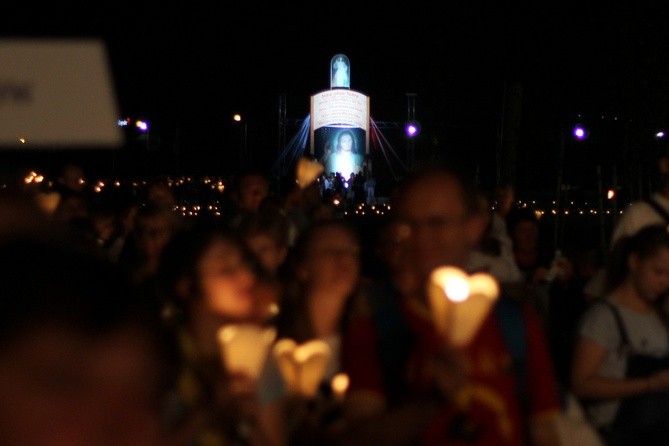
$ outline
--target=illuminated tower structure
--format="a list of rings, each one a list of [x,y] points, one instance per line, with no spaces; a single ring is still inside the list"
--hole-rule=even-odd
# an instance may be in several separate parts
[[[348,57],[343,54],[337,54],[330,61],[330,89],[323,91],[311,96],[310,151],[313,157],[324,165],[326,173],[338,172],[346,179],[350,177],[351,173],[363,173],[367,162],[369,149],[370,111],[370,98],[362,93],[350,89],[351,67]]]

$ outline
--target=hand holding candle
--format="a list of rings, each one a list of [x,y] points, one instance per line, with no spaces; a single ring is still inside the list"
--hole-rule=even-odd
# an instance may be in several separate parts
[[[328,344],[320,340],[312,340],[300,345],[289,339],[282,339],[276,343],[273,349],[273,354],[283,378],[288,388],[289,393],[296,394],[308,398],[312,398],[317,394],[319,386],[323,378],[332,353]]]
[[[254,380],[258,377],[267,357],[269,348],[276,336],[276,331],[273,327],[265,328],[255,324],[229,324],[220,328],[218,332],[218,338],[221,349],[221,354],[224,366],[231,373],[242,373]]]
[[[435,326],[437,330],[448,342],[452,347],[464,347],[471,341],[496,301],[499,295],[499,286],[491,275],[483,273],[477,273],[470,276],[460,269],[453,267],[442,267],[433,271],[428,288],[428,297]]]
[[[296,177],[297,183],[302,190],[315,181],[321,174],[324,170],[324,166],[316,161],[313,161],[305,157],[301,157],[298,161],[296,168]]]

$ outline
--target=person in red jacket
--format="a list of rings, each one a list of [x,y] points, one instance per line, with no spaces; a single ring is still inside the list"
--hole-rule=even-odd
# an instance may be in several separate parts
[[[470,343],[460,350],[449,347],[437,333],[432,321],[426,291],[428,277],[435,268],[448,265],[465,269],[469,256],[482,234],[484,224],[477,210],[476,191],[459,171],[431,167],[405,179],[393,196],[394,219],[387,230],[392,234],[385,251],[389,277],[379,279],[370,293],[368,309],[352,323],[342,345],[343,366],[351,381],[344,408],[348,427],[340,444],[411,444],[434,445],[484,444],[507,445],[559,445],[554,421],[560,410],[560,400],[541,320],[528,306],[505,297],[500,299]]]

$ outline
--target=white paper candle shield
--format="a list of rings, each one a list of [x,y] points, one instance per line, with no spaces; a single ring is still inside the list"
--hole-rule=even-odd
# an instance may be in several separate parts
[[[304,157],[300,157],[296,167],[296,179],[300,188],[304,189],[316,180],[324,170],[324,166],[317,162]]]
[[[273,349],[273,354],[285,383],[288,389],[289,393],[311,398],[315,396],[323,379],[332,354],[330,347],[322,340],[312,340],[300,345],[289,339],[282,339],[277,342]]]
[[[220,328],[218,332],[218,337],[224,367],[230,372],[243,373],[254,379],[258,377],[268,355],[268,351],[276,336],[276,330],[272,327],[264,328],[255,324],[229,324]]]
[[[460,269],[453,267],[442,267],[433,271],[428,288],[428,297],[435,326],[438,332],[454,347],[462,347],[467,345],[474,337],[493,306],[499,295],[499,286],[491,275],[484,273],[477,273],[470,276]]]

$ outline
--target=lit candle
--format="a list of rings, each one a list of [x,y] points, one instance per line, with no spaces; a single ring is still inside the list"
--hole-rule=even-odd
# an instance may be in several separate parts
[[[252,379],[257,379],[268,355],[268,351],[276,336],[276,330],[272,327],[264,328],[255,324],[229,324],[220,328],[218,332],[218,339],[221,350],[221,355],[224,367],[229,371],[235,373],[244,373]]]
[[[305,157],[301,157],[298,161],[296,168],[296,175],[297,183],[300,188],[304,189],[316,180],[324,170],[324,166],[316,161],[313,161]]]
[[[289,339],[281,339],[274,345],[273,354],[285,383],[288,388],[289,393],[296,394],[308,398],[313,398],[316,394],[325,374],[326,369],[332,353],[328,344],[320,340],[312,340],[300,345]]]
[[[449,344],[455,347],[462,347],[467,345],[473,338],[491,309],[499,294],[499,286],[493,277],[485,273],[477,273],[470,276],[460,269],[453,267],[442,267],[433,271],[428,288],[428,296],[434,323],[438,333],[446,339]]]

